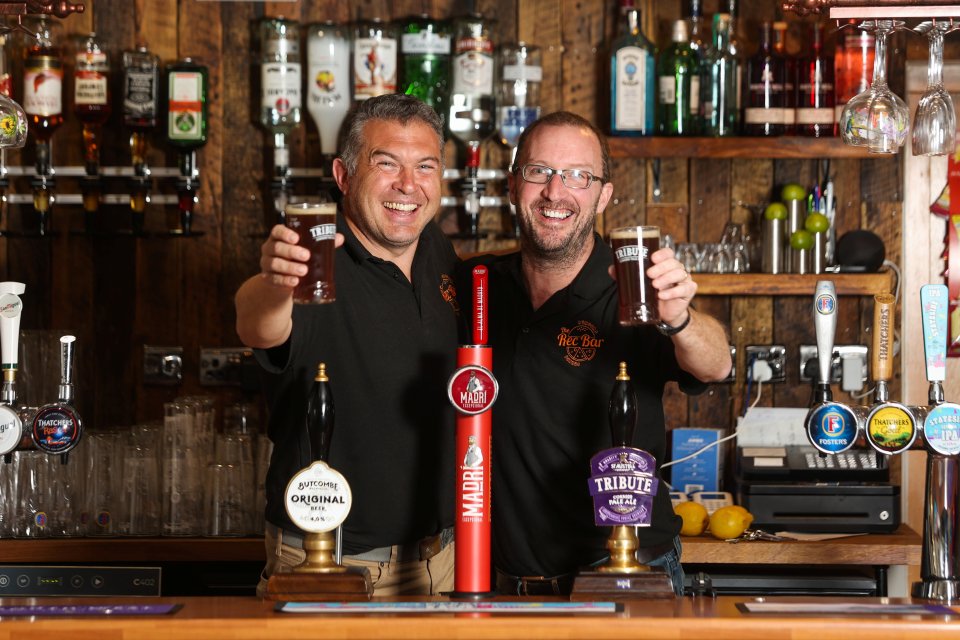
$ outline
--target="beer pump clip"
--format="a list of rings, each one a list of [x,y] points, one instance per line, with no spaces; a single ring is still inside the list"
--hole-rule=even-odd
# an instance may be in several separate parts
[[[805,419],[805,427],[809,441],[821,454],[834,454],[843,452],[854,446],[859,430],[859,418],[850,407],[834,401],[830,384],[831,366],[837,320],[837,301],[834,283],[825,279],[817,282],[814,298],[813,315],[817,345],[819,378],[814,397],[814,402]]]
[[[956,602],[960,597],[960,512],[960,414],[960,405],[944,400],[943,382],[946,376],[946,355],[949,336],[947,322],[949,299],[948,286],[941,284],[932,284],[921,287],[922,324],[930,406],[926,408],[922,429],[923,445],[927,452],[924,510],[923,542],[920,569],[921,581],[913,584],[912,597],[943,602]]]
[[[0,283],[0,358],[2,358],[3,382],[0,398],[0,453],[6,462],[12,462],[11,454],[20,445],[23,435],[23,424],[17,409],[16,384],[16,375],[18,367],[18,347],[22,302],[19,296],[25,292],[24,283],[6,281]]]

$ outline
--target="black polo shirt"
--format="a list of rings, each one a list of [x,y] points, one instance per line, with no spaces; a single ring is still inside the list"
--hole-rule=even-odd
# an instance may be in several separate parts
[[[638,398],[638,420],[632,445],[646,450],[662,463],[665,455],[665,435],[662,396],[666,381],[678,380],[686,391],[702,389],[701,383],[678,367],[671,340],[661,335],[654,327],[624,328],[617,323],[617,286],[607,272],[613,256],[599,236],[595,236],[596,245],[583,269],[569,286],[558,292],[534,312],[522,279],[519,253],[480,257],[462,265],[460,295],[463,318],[469,318],[467,281],[463,276],[477,263],[489,264],[489,332],[500,395],[493,407],[492,504],[494,562],[499,570],[518,576],[554,576],[579,570],[608,556],[605,545],[611,529],[594,525],[592,500],[588,492],[589,460],[597,451],[613,446],[608,416],[609,399],[620,361],[626,361]],[[666,543],[679,533],[681,520],[673,514],[667,486],[662,482],[655,498],[652,527],[640,529],[640,546],[647,547]]]
[[[335,255],[336,302],[322,305],[294,305],[292,336],[283,346],[254,352],[265,371],[265,390],[270,410],[269,434],[274,446],[266,483],[266,520],[285,529],[295,530],[284,509],[283,494],[291,476],[311,462],[305,420],[307,397],[319,362],[326,362],[335,404],[335,419],[329,463],[346,477],[353,493],[353,507],[344,524],[344,553],[353,554],[384,546],[411,543],[453,524],[454,415],[446,394],[446,382],[456,367],[457,325],[452,280],[457,259],[449,241],[432,222],[422,232],[412,264],[412,284],[394,263],[374,257],[361,245],[340,214],[337,227],[347,240]]]

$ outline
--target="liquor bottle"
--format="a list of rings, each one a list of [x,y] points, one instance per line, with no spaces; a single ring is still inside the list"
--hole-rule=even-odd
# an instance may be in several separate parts
[[[696,54],[700,63],[702,61],[709,44],[705,39],[703,34],[705,30],[703,23],[702,10],[702,0],[690,0],[689,35],[689,46]]]
[[[307,82],[308,89],[307,108],[319,132],[321,152],[327,164],[336,153],[339,131],[351,104],[350,87],[350,48],[349,37],[345,29],[329,21],[310,25],[307,40],[308,73]]]
[[[729,22],[729,14],[717,13],[713,19],[713,44],[708,50],[701,74],[703,125],[705,134],[712,136],[736,136],[739,123],[739,115],[736,98],[736,79],[739,73],[739,65],[737,59],[732,55],[728,46]]]
[[[196,161],[196,152],[207,142],[207,122],[208,68],[188,58],[166,66],[166,81],[168,101],[167,109],[168,113],[166,136],[167,142],[178,150],[181,177],[178,181],[178,207],[183,235],[189,235],[191,231],[193,209],[197,201],[196,191],[199,173]]]
[[[784,109],[783,114],[784,134],[793,134],[795,130],[798,76],[797,60],[787,52],[786,39],[788,24],[782,21],[776,21],[772,26],[774,34],[773,47],[774,56],[782,61],[784,72]]]
[[[755,136],[770,136],[781,135],[785,132],[784,113],[784,83],[785,69],[783,59],[773,55],[772,34],[771,22],[763,22],[761,26],[760,49],[748,62],[748,74],[747,101],[744,113],[744,134]]]
[[[83,138],[85,169],[88,175],[96,175],[99,171],[100,130],[111,114],[110,84],[110,62],[107,54],[94,33],[90,33],[83,41],[75,55],[74,88],[74,114],[83,126]]]
[[[122,55],[124,100],[123,105],[123,121],[125,126],[131,130],[130,145],[132,162],[136,176],[144,176],[146,169],[146,151],[149,132],[157,127],[159,108],[159,57],[149,52],[145,45],[140,44],[135,50],[124,51]]]
[[[51,173],[50,162],[50,139],[63,122],[62,103],[63,67],[60,48],[55,41],[55,22],[42,18],[37,25],[38,30],[35,38],[26,50],[24,64],[24,82],[23,107],[29,119],[29,128],[33,133],[36,143],[36,158],[37,174],[48,177]]]
[[[499,55],[500,67],[497,100],[497,124],[501,142],[511,150],[508,170],[513,167],[520,134],[539,117],[541,111],[540,102],[540,89],[542,80],[541,51],[540,47],[521,42],[514,44],[505,44],[500,47]],[[511,202],[500,210],[506,214],[508,237],[518,237],[519,229],[515,207]]]
[[[655,105],[656,101],[655,78],[655,47],[640,30],[640,15],[632,0],[620,0],[621,19],[619,36],[611,43],[610,57],[611,103],[610,135],[625,136],[652,135],[655,129]]]
[[[739,39],[737,29],[738,25],[737,0],[727,0],[728,12],[730,19],[728,34],[728,42],[727,46],[730,53],[738,62],[736,70],[735,81],[736,110],[739,119],[742,115],[744,93],[743,80],[742,75],[744,71],[743,57],[744,57],[742,44]]]
[[[823,27],[820,23],[813,25],[810,54],[802,58],[799,64],[798,104],[796,112],[797,132],[801,135],[816,137],[836,136],[835,90],[834,81],[834,58],[825,54],[823,48]]]
[[[320,362],[307,401],[306,422],[311,448],[311,461],[328,461],[335,417],[335,409],[332,391],[326,369],[326,364]]]
[[[666,136],[683,136],[696,135],[698,131],[699,99],[700,93],[700,67],[697,55],[690,46],[686,21],[678,20],[673,23],[672,36],[672,45],[664,50],[660,55],[658,63],[658,82],[659,96],[657,108],[658,134]]]
[[[260,122],[274,140],[274,176],[287,177],[290,171],[289,149],[287,137],[299,126],[301,119],[301,69],[299,43],[299,26],[297,22],[280,17],[276,18],[264,18],[260,23],[261,61],[261,109]]]
[[[835,63],[836,104],[835,108],[836,118],[838,122],[843,108],[848,101],[858,94],[870,88],[875,54],[875,39],[873,34],[856,28],[859,21],[850,19],[847,27],[841,30],[838,36]]]
[[[394,25],[385,23],[379,18],[357,22],[354,29],[353,52],[353,76],[354,100],[360,101],[381,95],[395,93],[397,88],[398,46],[398,30]]]
[[[401,89],[402,93],[415,96],[432,107],[442,116],[446,111],[449,91],[451,44],[450,25],[446,22],[433,19],[427,14],[409,18],[403,25],[401,38],[402,68],[403,72]]]

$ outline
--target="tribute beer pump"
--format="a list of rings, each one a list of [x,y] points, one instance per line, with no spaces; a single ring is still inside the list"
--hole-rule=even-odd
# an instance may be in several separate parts
[[[295,601],[315,601],[338,600],[345,601],[368,600],[373,596],[373,587],[368,569],[360,567],[345,567],[339,564],[339,548],[333,532],[345,521],[352,505],[352,493],[344,476],[327,464],[334,425],[335,412],[332,391],[325,363],[319,363],[308,402],[305,424],[309,441],[311,463],[293,476],[287,486],[284,497],[287,514],[295,525],[305,532],[303,548],[306,553],[303,563],[291,570],[282,570],[268,578],[267,599]]]
[[[454,598],[478,599],[492,596],[490,578],[491,479],[490,475],[491,409],[500,388],[492,372],[492,348],[487,343],[488,268],[479,264],[472,271],[472,294],[473,305],[472,324],[472,344],[458,347],[457,368],[448,382],[448,397],[457,411],[455,456],[457,478],[454,535],[456,541],[455,554]]]
[[[639,542],[635,527],[649,527],[652,519],[654,497],[657,493],[659,481],[655,476],[656,460],[648,452],[631,446],[637,419],[637,398],[625,362],[621,362],[611,395],[608,412],[613,448],[601,450],[590,459],[589,489],[594,502],[594,516],[596,526],[612,526],[607,545],[611,558],[596,570],[581,572],[574,581],[571,600],[593,600],[603,597],[669,598],[675,595],[671,579],[662,568],[644,565],[636,559]]]
[[[12,452],[20,446],[23,435],[23,425],[17,409],[16,376],[18,368],[18,348],[20,317],[22,310],[22,303],[19,296],[25,292],[25,284],[17,282],[0,282],[0,358],[2,358],[3,382],[0,402],[0,452],[6,463],[12,462]]]

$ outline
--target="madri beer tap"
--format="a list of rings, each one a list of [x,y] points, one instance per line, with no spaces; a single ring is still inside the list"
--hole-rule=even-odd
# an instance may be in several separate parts
[[[949,297],[947,285],[938,284],[921,286],[922,321],[927,378],[930,384],[928,400],[929,404],[923,423],[923,445],[927,452],[924,510],[923,542],[920,573],[922,582],[914,583],[912,592],[913,597],[954,603],[960,596],[960,509],[960,485],[960,405],[945,401],[943,387],[946,374],[947,318]]]
[[[817,283],[814,299],[813,314],[817,343],[819,378],[815,393],[814,402],[806,417],[805,424],[808,438],[812,445],[823,454],[836,454],[850,449],[854,444],[858,435],[859,425],[857,414],[849,407],[834,401],[830,384],[830,374],[837,320],[837,300],[833,281],[822,280]]]

